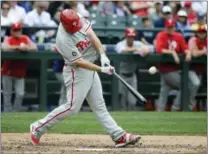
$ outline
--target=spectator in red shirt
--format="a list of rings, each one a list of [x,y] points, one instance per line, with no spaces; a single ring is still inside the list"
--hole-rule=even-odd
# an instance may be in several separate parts
[[[172,107],[172,111],[176,111],[180,109],[181,87],[181,82],[180,69],[179,65],[180,61],[178,54],[180,53],[182,54],[186,54],[186,61],[190,61],[191,59],[191,53],[188,49],[188,47],[183,36],[179,33],[175,32],[175,21],[172,19],[167,19],[165,22],[165,30],[159,32],[156,38],[156,52],[160,54],[165,54],[172,55],[176,64],[170,63],[160,63],[159,66],[159,70],[161,74],[161,87],[159,99],[158,104],[158,111],[164,111],[164,107],[166,104],[168,96],[168,94],[171,89],[175,89],[179,90],[176,98]]]
[[[130,8],[135,12],[134,14],[140,17],[148,16],[148,9],[152,7],[153,7],[154,3],[153,2],[141,1],[133,1],[131,2],[130,3]]]
[[[22,60],[5,60],[3,61],[2,72],[3,94],[4,104],[4,112],[11,112],[12,110],[12,105],[11,101],[12,93],[12,88],[14,85],[15,95],[16,93],[13,107],[13,111],[20,111],[22,108],[22,104],[24,93],[24,78],[26,75],[26,62]],[[4,41],[2,45],[2,49],[6,52],[10,51],[23,52],[32,51],[36,51],[37,49],[36,45],[32,43],[28,36],[22,35],[22,27],[21,23],[11,24],[11,36],[7,37]]]
[[[196,22],[197,18],[196,13],[193,11],[192,6],[192,2],[187,1],[187,2],[184,3],[184,8],[187,13],[187,20],[190,25],[194,24]]]
[[[190,81],[191,83],[189,89],[190,87],[190,93],[192,93],[190,100],[190,103],[189,107],[191,110],[195,110],[196,106],[195,97],[197,93],[198,89],[200,85],[202,74],[205,73],[206,69],[206,65],[202,64],[191,64],[189,74]],[[207,40],[208,42],[207,34],[207,28],[204,26],[202,26],[198,28],[196,35],[196,37],[192,37],[189,41],[188,44],[189,48],[192,52],[193,57],[198,57],[202,56],[207,55]]]

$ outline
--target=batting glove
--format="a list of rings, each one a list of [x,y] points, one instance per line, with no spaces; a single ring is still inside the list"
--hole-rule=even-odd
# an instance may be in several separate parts
[[[110,61],[106,55],[107,54],[103,53],[99,56],[101,56],[101,65],[102,67],[109,66],[110,65]]]
[[[105,67],[101,67],[101,72],[104,73],[109,74],[107,75],[112,75],[114,71],[114,67],[112,66],[109,66]]]

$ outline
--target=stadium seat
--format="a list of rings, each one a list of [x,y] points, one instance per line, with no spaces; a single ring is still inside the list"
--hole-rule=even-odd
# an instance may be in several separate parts
[[[106,27],[106,17],[105,16],[101,16],[95,13],[92,13],[90,16],[89,20],[91,21],[93,29],[95,27],[99,27],[104,29],[102,30],[103,29],[99,30],[95,30],[95,32],[98,36],[103,37],[107,36],[105,34],[104,28]]]
[[[128,26],[130,26],[137,27],[142,25],[142,18],[139,17],[135,15],[131,16],[130,15],[127,19]]]
[[[119,17],[115,15],[111,16],[108,16],[107,21],[107,28],[109,28],[107,32],[106,33],[106,34],[109,38],[109,43],[111,44],[115,44],[123,38],[125,34],[124,35],[124,30],[126,27],[127,26],[126,21],[124,17]],[[113,30],[109,30],[110,28],[114,28]]]

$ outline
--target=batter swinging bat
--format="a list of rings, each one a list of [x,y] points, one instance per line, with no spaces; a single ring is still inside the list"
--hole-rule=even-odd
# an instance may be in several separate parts
[[[131,86],[121,77],[120,78],[120,74],[119,76],[114,70],[114,74],[117,78],[118,79],[124,84],[127,88],[136,98],[144,103],[146,103],[147,100],[136,90]]]

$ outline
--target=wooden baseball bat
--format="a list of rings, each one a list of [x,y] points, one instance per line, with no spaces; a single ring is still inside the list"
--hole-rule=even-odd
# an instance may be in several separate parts
[[[117,78],[118,79],[123,83],[121,84],[124,84],[131,93],[139,100],[144,103],[148,102],[147,101],[141,94],[130,85],[118,74],[114,71],[114,74]]]

